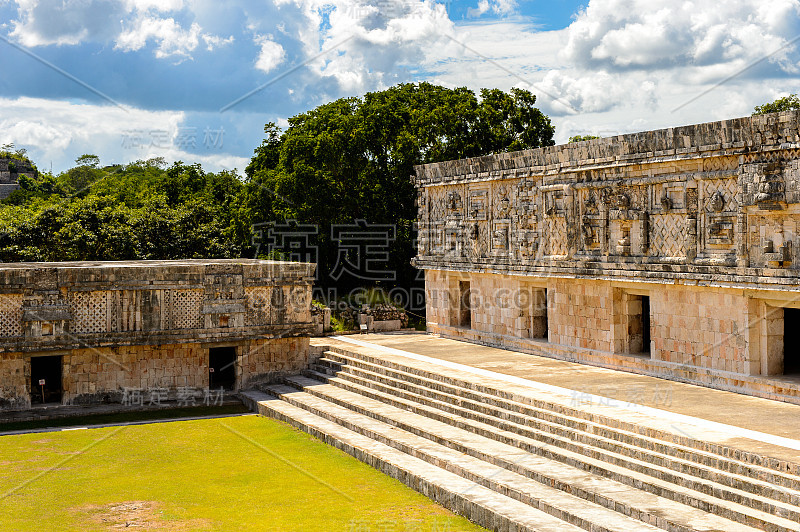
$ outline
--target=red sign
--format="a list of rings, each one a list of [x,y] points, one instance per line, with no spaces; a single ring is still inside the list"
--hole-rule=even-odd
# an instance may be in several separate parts
[[[45,379],[39,379],[39,384],[40,386],[44,386],[45,384]]]
[[[209,373],[214,373],[215,371],[216,370],[212,367],[209,368]]]

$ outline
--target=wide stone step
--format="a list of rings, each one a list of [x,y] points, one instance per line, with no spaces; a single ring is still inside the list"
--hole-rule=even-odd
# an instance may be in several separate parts
[[[476,421],[463,418],[422,404],[418,404],[334,377],[315,374],[315,378],[293,377],[286,381],[297,387],[339,405],[357,409],[359,413],[371,416],[377,415],[372,411],[349,400],[343,400],[329,390],[338,388],[374,403],[393,407],[411,414],[424,416],[475,436],[493,440],[578,469],[595,476],[612,480],[630,487],[708,512],[741,524],[765,530],[795,530],[794,521],[690,489],[673,484],[660,478],[655,477],[538,441]],[[440,439],[437,435],[421,431],[414,425],[400,425],[399,418],[381,418],[381,420],[423,437],[435,438],[437,443],[454,448],[462,452],[469,453],[471,449],[463,448],[457,440]],[[332,383],[336,387],[326,387],[320,384],[322,379]],[[565,490],[571,489],[567,483],[562,485]]]
[[[423,404],[470,419],[483,422],[579,453],[585,453],[588,448],[594,449],[590,456],[625,467],[635,466],[638,471],[660,475],[662,479],[693,489],[791,519],[800,520],[800,492],[738,474],[732,474],[699,464],[700,458],[691,461],[664,455],[658,452],[594,434],[590,427],[583,431],[544,421],[525,415],[527,407],[523,405],[509,405],[514,410],[507,410],[502,405],[494,406],[488,402],[479,402],[393,378],[385,375],[347,365],[338,370],[337,377],[390,394]],[[637,467],[640,461],[655,465],[660,469]],[[696,452],[688,448],[686,452]]]
[[[755,453],[747,452],[714,442],[681,436],[634,424],[535,397],[521,396],[508,391],[452,377],[441,372],[436,372],[337,348],[324,352],[328,363],[338,364],[340,371],[343,366],[359,367],[371,371],[401,378],[439,391],[448,392],[478,401],[514,410],[527,406],[526,414],[544,421],[554,423],[656,451],[661,454],[692,461],[720,470],[759,480],[771,485],[800,491],[800,475],[796,474],[798,465]]]
[[[286,402],[261,392],[245,392],[241,395],[254,411],[287,423],[310,434],[411,487],[452,511],[490,530],[529,532],[581,532],[585,530],[537,509],[477,484],[469,480],[362,435]]]
[[[635,518],[627,515],[638,511],[621,505],[614,510],[557,489],[552,488],[509,470],[438,444],[429,439],[417,436],[394,426],[337,405],[291,387],[277,385],[264,388],[293,405],[373,439],[456,474],[487,488],[534,507],[586,530],[598,531],[637,530],[656,532],[659,528],[685,532],[698,529],[678,526],[649,512]],[[524,464],[527,459],[538,459],[529,454],[514,449],[514,455],[509,456],[515,463]],[[730,530],[753,531],[753,529],[726,522]],[[649,519],[660,521],[663,526],[659,527],[643,522]],[[704,523],[698,522],[699,530],[718,530],[704,527]],[[431,420],[420,419],[423,426],[432,425]],[[386,407],[387,413],[392,414],[392,407]],[[541,463],[531,464],[536,467],[543,467]],[[576,471],[576,477],[580,476],[580,472]]]

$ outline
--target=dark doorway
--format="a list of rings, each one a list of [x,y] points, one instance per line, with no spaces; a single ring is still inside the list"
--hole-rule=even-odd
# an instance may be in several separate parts
[[[533,288],[531,294],[532,303],[531,314],[531,326],[530,337],[537,339],[548,339],[548,322],[547,299],[547,289],[541,289]]]
[[[62,399],[62,356],[31,357],[31,404],[61,403]]]
[[[650,353],[651,349],[651,325],[650,302],[649,296],[641,296],[642,306],[642,314],[641,318],[642,322],[642,353]]]
[[[471,324],[470,281],[459,281],[459,307],[460,311],[459,318],[459,326],[467,328],[471,328]]]
[[[222,388],[226,390],[233,390],[235,386],[236,376],[235,366],[236,358],[236,347],[218,347],[209,349],[209,388],[214,389]]]
[[[790,308],[784,308],[784,375],[800,375],[800,309]]]
[[[629,295],[628,318],[628,352],[632,354],[642,354],[646,355],[650,354],[651,328],[650,300],[649,296]]]

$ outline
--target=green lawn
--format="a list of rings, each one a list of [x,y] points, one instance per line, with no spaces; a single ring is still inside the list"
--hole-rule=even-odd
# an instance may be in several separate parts
[[[234,417],[10,436],[0,436],[0,531],[122,530],[204,530],[237,531],[245,530],[389,532],[477,531],[482,529],[453,514],[396,481],[345,454],[279,422],[259,416]]]
[[[104,424],[117,424],[127,422],[172,419],[186,417],[217,416],[246,413],[251,411],[243,404],[228,404],[230,405],[165,408],[150,410],[135,410],[105,414],[98,414],[26,421],[0,423],[0,435],[4,432],[59,427],[67,427],[86,426]]]

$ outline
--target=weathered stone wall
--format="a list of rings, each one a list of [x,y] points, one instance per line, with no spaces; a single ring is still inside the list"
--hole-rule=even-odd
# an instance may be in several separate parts
[[[32,383],[31,357],[51,355],[61,356],[63,403],[119,402],[126,389],[162,390],[173,399],[178,388],[208,389],[209,383],[209,348],[217,346],[236,348],[236,388],[241,388],[282,374],[298,371],[308,365],[308,336],[313,328],[310,311],[314,264],[250,260],[134,261],[129,262],[0,264],[0,408],[16,408],[29,406]]]
[[[0,158],[0,199],[4,199],[14,191],[19,188],[19,177],[24,176],[32,178],[36,176],[37,172],[33,165],[29,161],[7,158]]]
[[[115,402],[121,399],[125,389],[151,390],[158,389],[176,390],[180,386],[202,389],[208,387],[208,353],[203,351],[198,343],[185,344],[125,346],[109,348],[76,349],[63,357],[63,400],[67,403]]]
[[[583,349],[582,358],[606,365],[627,365],[618,356],[647,356],[649,368],[677,364],[717,373],[768,376],[784,373],[784,308],[800,308],[800,112],[789,112],[634,134],[493,156],[417,166],[420,234],[416,265],[426,270],[427,315],[431,331],[496,345],[527,345],[518,339],[534,340],[536,352],[575,356],[575,349]],[[514,304],[509,291],[546,291],[546,315],[536,319],[534,307]],[[473,294],[467,318],[461,300],[466,288]],[[649,329],[641,314],[649,304]],[[548,337],[550,348],[539,345]],[[546,321],[547,335],[539,330]]]
[[[258,383],[271,382],[280,376],[295,373],[307,368],[311,361],[309,357],[309,337],[296,337],[271,340],[254,340],[246,343],[239,357],[237,366],[238,378],[242,388],[251,387]]]
[[[10,353],[0,353],[0,409],[17,409],[26,407],[29,403],[28,387],[29,377],[26,380],[26,367],[24,358],[20,354]]]

